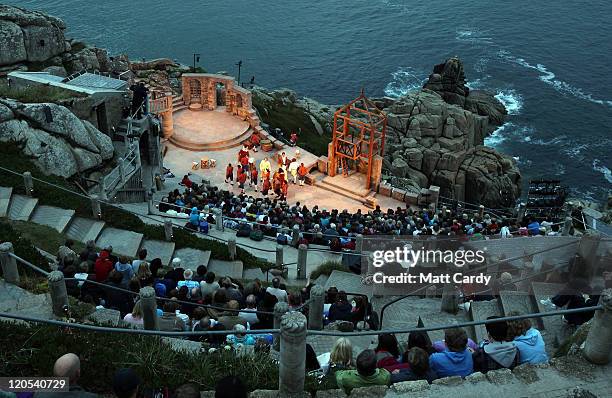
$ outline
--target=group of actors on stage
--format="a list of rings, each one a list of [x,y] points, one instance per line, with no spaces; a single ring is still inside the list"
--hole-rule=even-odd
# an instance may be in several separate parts
[[[259,163],[259,168],[255,164],[255,159],[249,156],[249,147],[245,145],[238,153],[238,161],[235,167],[230,163],[227,165],[226,170],[225,182],[234,185],[234,181],[238,182],[241,193],[245,193],[245,187],[248,181],[249,187],[253,187],[256,192],[258,191],[258,184],[261,183],[261,191],[264,196],[269,195],[270,190],[275,194],[277,199],[286,200],[288,191],[289,179],[291,175],[294,184],[304,185],[308,170],[303,163],[299,163],[295,158],[289,158],[284,151],[276,155],[274,172],[271,176],[272,167],[272,163],[267,156]]]

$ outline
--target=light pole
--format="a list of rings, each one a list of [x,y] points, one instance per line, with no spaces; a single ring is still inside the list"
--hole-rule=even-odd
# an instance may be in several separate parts
[[[238,67],[238,75],[237,79],[238,83],[238,86],[240,86],[240,76],[241,72],[242,60],[241,60],[236,64]]]
[[[196,62],[198,62],[199,64],[201,54],[197,53],[194,53],[193,56],[193,70],[195,73],[196,67]]]

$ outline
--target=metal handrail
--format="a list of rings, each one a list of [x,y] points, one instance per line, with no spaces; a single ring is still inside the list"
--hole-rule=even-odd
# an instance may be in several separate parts
[[[463,275],[469,275],[479,271],[485,270],[489,267],[517,260],[526,257],[532,256],[550,251],[571,245],[575,245],[579,241],[575,241],[542,250],[537,251],[529,254],[525,254],[501,260],[495,263],[490,264],[486,264],[468,271],[468,272]],[[432,283],[433,284],[426,285],[419,288],[407,295],[401,296],[383,305],[381,309],[380,320],[380,328],[382,328],[384,316],[384,313],[387,307],[409,297],[413,296],[417,293],[425,291],[428,288],[437,285]]]
[[[20,262],[34,270],[48,277],[49,273],[49,272],[44,270],[41,268],[24,259],[23,259],[12,252],[7,253],[15,259]]]
[[[506,321],[514,321],[531,318],[564,315],[595,311],[604,309],[604,305],[596,305],[596,306],[565,310],[552,311],[544,313],[535,313],[503,317],[492,319],[466,322],[437,326],[419,328],[417,327],[401,329],[376,330],[356,332],[324,331],[308,330],[306,334],[311,335],[339,336],[343,337],[350,336],[364,336],[384,334],[403,334],[415,332],[425,332],[481,325]],[[168,332],[164,331],[139,329],[117,328],[98,326],[44,319],[22,315],[0,312],[0,318],[6,318],[61,326],[67,328],[87,330],[101,332],[148,335],[154,335],[172,337],[202,336],[211,335],[223,335],[234,334],[233,330],[215,331],[206,331]],[[265,329],[263,330],[247,330],[240,333],[249,334],[273,334],[280,333],[281,329]]]

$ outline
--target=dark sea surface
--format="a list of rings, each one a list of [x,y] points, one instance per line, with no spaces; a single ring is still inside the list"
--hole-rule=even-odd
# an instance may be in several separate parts
[[[255,77],[256,83],[271,88],[286,87],[325,103],[339,104],[356,97],[363,86],[369,96],[399,96],[421,85],[435,65],[456,54],[464,61],[469,87],[494,91],[510,112],[509,121],[487,140],[487,144],[517,158],[525,180],[538,177],[557,177],[570,187],[573,195],[600,201],[612,188],[612,2],[603,0],[583,1],[501,1],[449,0],[427,1],[392,0],[255,1],[233,0],[216,1],[70,0],[20,0],[7,3],[48,12],[65,20],[68,26],[68,36],[106,48],[112,53],[126,52],[133,58],[169,57],[191,65],[194,52],[201,53],[201,65],[210,72],[225,71],[237,75],[236,61],[243,60],[242,81]]]

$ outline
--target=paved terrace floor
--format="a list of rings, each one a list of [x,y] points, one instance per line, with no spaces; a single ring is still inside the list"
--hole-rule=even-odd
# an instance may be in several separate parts
[[[188,144],[212,144],[224,141],[228,141],[240,136],[249,129],[249,124],[238,117],[234,116],[227,112],[225,107],[218,107],[212,111],[191,111],[187,109],[181,111],[175,112],[173,116],[174,126],[173,137]]]
[[[156,195],[156,200],[177,188],[185,189],[178,185],[183,176],[189,172],[193,173],[192,180],[198,182],[202,179],[209,180],[212,185],[239,194],[240,190],[236,182],[234,186],[225,183],[225,169],[228,163],[235,165],[237,161],[238,147],[217,151],[193,151],[180,148],[168,142],[166,145],[168,150],[164,159],[164,166],[172,170],[176,177],[172,179],[167,179],[164,190]],[[363,211],[370,210],[362,203],[329,191],[317,186],[302,186],[290,184],[288,191],[288,202],[292,204],[298,202],[305,204],[310,207],[317,205],[322,209],[346,209],[351,212],[356,212],[359,208]],[[389,197],[379,195],[375,197],[382,209],[392,208],[394,209],[398,206],[405,207],[404,203]],[[215,159],[217,163],[216,168],[191,170],[192,162],[197,161],[204,157]],[[272,159],[277,152],[265,152],[261,151],[251,152],[250,156],[255,158],[255,163],[258,167],[260,161],[265,157]],[[316,162],[316,157],[301,150],[304,155],[299,160],[307,164]],[[255,197],[264,197],[252,187],[246,186],[246,193]],[[284,149],[289,156],[293,156],[296,148]],[[274,194],[268,197],[273,198]]]

